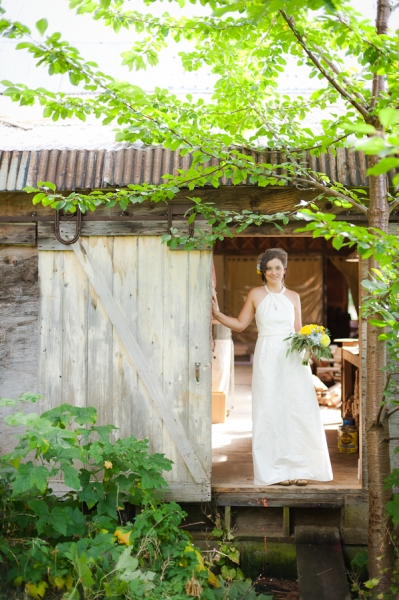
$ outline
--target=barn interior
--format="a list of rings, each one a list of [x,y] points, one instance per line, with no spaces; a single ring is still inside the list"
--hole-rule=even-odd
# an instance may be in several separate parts
[[[214,249],[214,262],[215,284],[220,311],[228,315],[237,316],[250,289],[261,284],[260,277],[256,272],[256,260],[259,254],[270,248],[280,247],[287,251],[289,257],[286,286],[298,292],[301,298],[303,324],[315,323],[325,325],[331,333],[333,359],[327,361],[313,361],[312,370],[318,400],[327,439],[335,480],[326,483],[310,482],[306,488],[323,488],[355,490],[361,487],[361,432],[358,425],[361,421],[359,331],[358,311],[359,303],[359,258],[348,248],[336,250],[328,240],[299,236],[253,237],[237,237],[218,242]],[[251,393],[252,359],[257,336],[255,319],[244,332],[235,333],[213,321],[213,369],[212,384],[213,406],[213,452],[212,489],[218,493],[254,487],[251,448]],[[354,422],[359,447],[340,445],[344,417]]]

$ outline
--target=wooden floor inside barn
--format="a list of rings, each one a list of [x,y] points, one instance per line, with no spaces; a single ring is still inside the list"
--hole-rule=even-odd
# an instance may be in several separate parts
[[[305,489],[294,486],[286,487],[276,485],[263,488],[253,485],[253,471],[251,447],[252,441],[251,424],[251,387],[252,367],[248,365],[235,365],[235,394],[232,408],[224,424],[212,425],[213,448],[212,471],[212,489],[214,493],[265,490],[284,493],[295,490],[306,493],[337,490],[345,490],[349,492],[355,492],[362,489],[358,478],[358,455],[340,453],[337,448],[337,431],[339,415],[337,411],[322,407],[320,408],[325,426],[334,478],[331,482],[309,482]]]

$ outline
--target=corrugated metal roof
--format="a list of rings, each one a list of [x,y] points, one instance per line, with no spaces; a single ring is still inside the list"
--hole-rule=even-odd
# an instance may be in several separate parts
[[[191,163],[191,154],[181,157],[179,149],[173,152],[160,146],[156,147],[139,147],[124,145],[126,147],[107,149],[100,145],[94,149],[63,149],[60,143],[61,148],[55,148],[0,150],[0,191],[20,191],[27,185],[36,186],[38,181],[50,181],[56,184],[58,190],[69,190],[114,187],[122,187],[132,183],[138,184],[143,183],[158,184],[162,183],[162,176],[166,174],[177,174],[179,169],[187,169]],[[308,164],[313,170],[327,174],[331,180],[350,186],[367,186],[369,181],[366,177],[367,159],[362,152],[350,152],[345,149],[338,149],[335,157],[331,151],[317,158],[307,154],[306,159]],[[268,162],[274,164],[280,164],[286,160],[284,155],[274,152],[248,152],[258,162]],[[224,177],[220,179],[222,185],[231,185],[231,181]],[[217,164],[217,159],[212,159],[212,164]],[[242,183],[249,185],[249,181]]]

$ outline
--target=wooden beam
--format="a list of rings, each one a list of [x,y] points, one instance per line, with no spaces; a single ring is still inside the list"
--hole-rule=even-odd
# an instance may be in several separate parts
[[[344,507],[348,497],[361,499],[363,497],[361,489],[314,489],[300,490],[300,493],[285,490],[251,489],[251,488],[232,491],[228,491],[218,486],[212,486],[212,491],[217,505],[222,506],[272,507],[293,507],[297,506],[306,507],[326,507],[339,508]]]
[[[127,326],[127,322],[104,279],[103,275],[91,257],[87,248],[81,239],[72,246],[76,256],[105,310],[127,352],[129,360],[137,371],[158,410],[196,483],[208,482],[208,478],[196,455],[193,447],[186,434],[179,420],[174,413],[169,400],[158,381],[157,375],[152,371],[149,359],[145,357],[135,338]]]
[[[295,188],[261,188],[253,186],[222,186],[218,188],[204,187],[194,191],[180,190],[170,203],[176,213],[181,206],[181,213],[193,204],[188,198],[195,196],[205,202],[211,202],[220,209],[233,210],[239,212],[243,209],[257,211],[264,214],[273,214],[286,211],[292,212],[297,209],[301,200],[311,201],[319,194],[312,190],[299,190]],[[0,194],[0,219],[4,217],[17,217],[29,222],[30,218],[39,221],[49,219],[54,222],[54,209],[48,206],[44,207],[40,204],[33,206],[32,201],[33,196],[22,192],[5,192]],[[119,205],[110,208],[105,205],[98,206],[95,211],[86,213],[83,217],[83,222],[105,219],[129,220],[133,218],[151,218],[168,219],[168,205],[164,202],[154,203],[149,201],[141,204],[129,205],[123,213]],[[329,199],[325,199],[319,203],[320,210],[350,219],[354,215],[364,219],[364,215],[353,210],[335,206]]]
[[[0,223],[0,244],[36,246],[36,223]]]
[[[168,233],[168,224],[167,220],[148,220],[138,221],[91,221],[82,223],[82,237],[97,236],[129,236],[133,235],[148,236],[160,236]],[[39,250],[71,250],[71,246],[62,244],[55,238],[53,222],[42,222],[38,224],[38,246]],[[75,234],[75,222],[70,222],[60,221],[60,234],[63,239],[72,239]],[[173,221],[173,227],[177,227],[182,234],[188,234],[189,228],[187,221],[178,220],[180,221]],[[211,229],[207,222],[197,220],[195,227],[199,229]]]

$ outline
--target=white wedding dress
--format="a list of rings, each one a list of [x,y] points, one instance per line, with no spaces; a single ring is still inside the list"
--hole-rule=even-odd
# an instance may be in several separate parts
[[[252,443],[255,485],[272,485],[284,480],[302,479],[321,481],[330,481],[333,477],[326,439],[312,378],[310,367],[302,365],[302,356],[296,351],[285,356],[291,342],[285,340],[294,329],[294,306],[285,294],[285,288],[279,293],[272,293],[265,287],[268,293],[258,306],[256,312],[258,335],[254,356],[252,387],[253,408],[252,413],[253,424]]]

